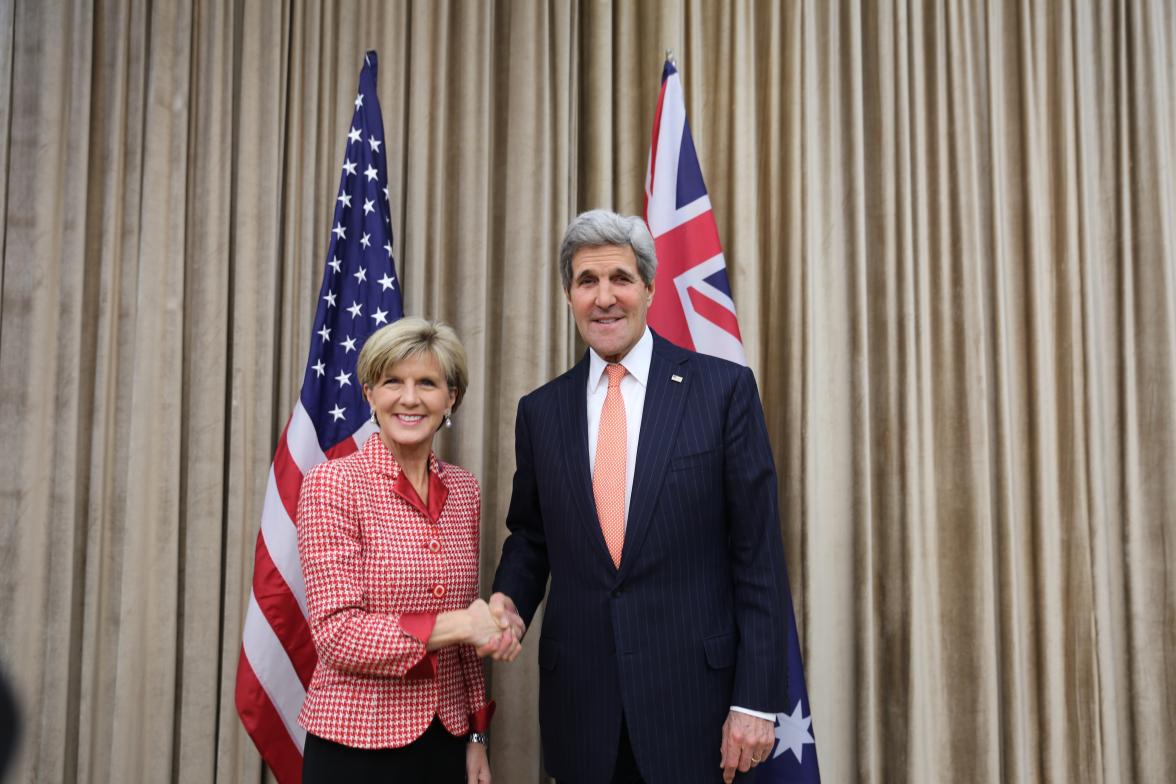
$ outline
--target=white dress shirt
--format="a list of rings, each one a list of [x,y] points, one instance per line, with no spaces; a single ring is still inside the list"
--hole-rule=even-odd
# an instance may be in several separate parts
[[[620,383],[620,391],[625,405],[627,446],[626,469],[625,522],[627,526],[641,423],[652,355],[653,337],[647,325],[641,338],[618,363],[626,367],[626,373]],[[589,463],[590,472],[594,470],[600,418],[608,388],[608,379],[605,370],[609,363],[590,348],[590,362],[587,386],[587,419]],[[774,722],[775,718],[773,714],[732,706],[733,710]]]
[[[641,423],[653,345],[652,334],[647,325],[641,338],[618,363],[626,367],[626,373],[619,384],[625,410],[627,443],[626,467],[625,520],[627,526]],[[590,348],[590,362],[587,393],[587,419],[589,462],[590,472],[594,472],[601,413],[608,391],[607,362]]]

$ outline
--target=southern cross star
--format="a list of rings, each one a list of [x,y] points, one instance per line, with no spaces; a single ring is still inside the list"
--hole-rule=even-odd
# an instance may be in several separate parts
[[[816,744],[809,730],[812,721],[811,716],[803,717],[801,704],[799,700],[791,715],[782,713],[777,715],[778,723],[775,732],[778,741],[772,758],[780,756],[786,749],[791,750],[795,756],[798,763],[802,763],[802,752],[805,745]]]

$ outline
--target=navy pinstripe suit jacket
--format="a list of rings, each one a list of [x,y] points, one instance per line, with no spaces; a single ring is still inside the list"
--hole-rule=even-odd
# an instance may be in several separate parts
[[[514,600],[528,627],[551,579],[539,644],[541,733],[546,769],[561,782],[608,783],[614,766],[623,711],[637,761],[648,784],[719,782],[721,728],[731,705],[769,712],[785,710],[785,605],[789,596],[780,532],[775,468],[754,377],[749,368],[682,349],[655,335],[621,565],[613,566],[596,516],[588,459],[586,405],[588,359],[519,401],[516,425],[516,470],[507,521],[509,531],[493,586]]]

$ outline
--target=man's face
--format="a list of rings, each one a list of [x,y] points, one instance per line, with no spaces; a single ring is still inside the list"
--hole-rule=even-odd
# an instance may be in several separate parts
[[[615,362],[623,358],[642,336],[646,325],[646,315],[654,293],[653,283],[646,287],[640,276],[634,251],[629,246],[601,246],[580,249],[572,258],[571,288],[566,292],[581,338],[606,361]]]

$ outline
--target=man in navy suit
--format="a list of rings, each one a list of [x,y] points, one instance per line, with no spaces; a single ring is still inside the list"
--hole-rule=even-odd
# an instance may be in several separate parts
[[[576,367],[521,399],[516,420],[516,466],[504,545],[490,603],[521,640],[547,590],[548,596],[539,644],[541,734],[546,769],[568,784],[729,782],[767,757],[774,743],[773,714],[785,710],[785,602],[789,601],[779,524],[775,469],[755,380],[748,368],[676,347],[649,330],[645,318],[654,294],[655,257],[652,239],[642,219],[598,210],[578,215],[567,228],[560,250],[561,280],[579,332],[589,349]]]

